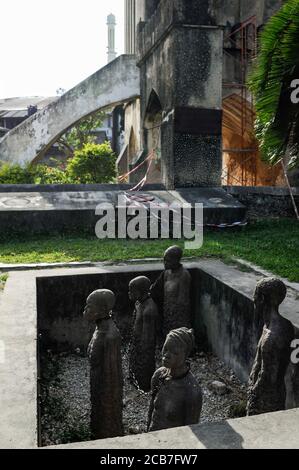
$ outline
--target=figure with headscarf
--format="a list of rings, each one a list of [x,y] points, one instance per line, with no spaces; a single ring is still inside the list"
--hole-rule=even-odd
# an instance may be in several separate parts
[[[170,330],[184,327],[191,328],[191,300],[190,296],[191,282],[191,276],[181,263],[181,259],[183,255],[182,249],[178,246],[172,246],[165,251],[164,258],[164,263],[165,269],[156,281],[151,288],[151,295],[159,307],[162,314],[163,322],[162,333],[163,341]]]
[[[291,344],[295,334],[293,325],[290,321],[280,315],[279,311],[279,307],[286,297],[287,291],[285,284],[279,279],[275,278],[264,278],[257,284],[254,295],[254,303],[256,312],[263,317],[264,325],[262,333],[258,345],[256,355],[249,380],[247,410],[247,415],[254,415],[279,411],[285,409],[286,394],[285,377],[288,366],[290,362],[291,352]]]
[[[129,285],[129,296],[131,300],[135,302],[135,308],[133,316],[133,324],[130,347],[130,357],[129,364],[130,376],[134,383],[143,391],[148,392],[151,387],[151,380],[156,368],[156,362],[155,358],[159,319],[158,310],[156,305],[150,296],[149,292],[151,283],[149,279],[143,275],[132,280]]]
[[[151,385],[152,395],[149,412],[148,423],[148,431],[152,431],[195,424],[199,423],[202,406],[202,391],[200,386],[191,371],[188,359],[194,347],[194,335],[193,331],[183,327],[172,331],[168,334],[162,350],[162,361],[163,367],[159,368],[153,376]]]
[[[101,289],[91,293],[87,299],[83,315],[85,319],[96,323],[96,328],[88,347],[88,354],[90,365],[91,421],[91,430],[93,439],[99,439],[119,436],[123,435],[122,413],[123,409],[123,383],[121,349],[121,336],[119,331],[112,318],[112,310],[115,304],[115,295],[111,290]]]

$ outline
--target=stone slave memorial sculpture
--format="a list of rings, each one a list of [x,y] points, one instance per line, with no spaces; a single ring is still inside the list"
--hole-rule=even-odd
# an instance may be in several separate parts
[[[152,379],[152,397],[149,411],[148,426],[148,430],[151,431],[194,424],[199,422],[202,405],[202,393],[201,388],[191,371],[187,359],[194,347],[194,336],[193,331],[186,328],[181,328],[172,331],[168,334],[162,351],[162,360],[163,366],[156,371]]]
[[[122,371],[121,346],[121,336],[111,316],[111,312],[115,304],[115,296],[113,292],[104,289],[94,291],[87,299],[83,316],[89,321],[96,322],[96,328],[92,338],[88,347],[88,353],[90,364],[91,416],[91,431],[93,439],[99,439],[123,435],[122,414],[123,382]]]
[[[294,329],[292,323],[281,316],[279,312],[279,307],[285,298],[287,292],[286,287],[281,280],[274,278],[265,278],[257,284],[254,295],[254,300],[255,308],[258,314],[263,316],[264,324],[263,331],[260,339],[258,345],[255,359],[249,380],[247,411],[247,415],[253,415],[278,411],[285,409],[286,392],[285,381],[285,375],[290,361],[291,351],[291,343],[294,337]]]
[[[141,276],[132,280],[129,285],[129,296],[131,300],[135,302],[135,308],[133,316],[133,324],[130,348],[130,360],[129,364],[130,372],[130,376],[139,388],[146,392],[150,391],[151,383],[151,379],[156,369],[155,360],[155,355],[159,321],[158,310],[156,305],[150,296],[149,292],[151,284],[147,277]]]
[[[163,314],[163,339],[172,330],[182,327],[191,328],[191,306],[190,297],[191,277],[188,271],[182,266],[181,261],[183,253],[182,249],[177,246],[172,246],[165,251],[164,258],[164,263],[165,269],[151,288],[151,294],[156,303],[162,308]]]

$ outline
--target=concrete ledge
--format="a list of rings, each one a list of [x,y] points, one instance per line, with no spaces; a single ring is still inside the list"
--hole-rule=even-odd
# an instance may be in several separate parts
[[[169,449],[299,449],[299,409],[225,421],[223,422],[171,429],[140,435],[96,441],[84,442],[66,445],[46,447],[49,449]]]
[[[252,187],[230,186],[223,187],[227,192],[247,207],[250,216],[257,217],[294,217],[295,213],[289,191],[287,187]],[[297,207],[299,203],[299,187],[293,187],[292,190]]]
[[[118,196],[124,196],[124,189],[115,189],[112,185],[108,185],[106,189],[94,191],[42,192],[0,192],[0,222],[2,234],[41,234],[85,232],[94,236],[96,224],[100,217],[95,214],[96,207],[103,202],[118,206]],[[189,189],[178,189],[173,191],[159,190],[149,190],[141,192],[148,195],[152,204],[160,204],[187,203],[193,205],[202,202],[204,210],[204,224],[215,224],[241,222],[245,219],[246,208],[235,199],[220,188],[191,188]],[[132,193],[132,195],[140,195],[140,193]],[[149,203],[144,205],[149,207]]]
[[[277,196],[288,196],[290,195],[289,191],[287,187],[259,186],[222,186],[228,193],[233,195],[246,194],[266,195]],[[299,196],[299,187],[293,187],[292,190],[294,196]]]
[[[136,185],[130,184],[0,184],[0,193],[18,193],[22,192],[26,193],[39,192],[73,192],[82,191],[86,192],[91,191],[115,191],[128,190],[132,189]],[[144,187],[144,191],[153,190],[165,190],[165,187],[161,184],[149,184]]]
[[[36,328],[37,316],[36,297],[36,282],[35,277],[23,272],[21,277],[14,273],[10,274],[0,299],[0,339],[4,347],[4,361],[0,363],[0,448],[22,448],[35,447],[37,443],[37,381],[36,342],[37,337]]]

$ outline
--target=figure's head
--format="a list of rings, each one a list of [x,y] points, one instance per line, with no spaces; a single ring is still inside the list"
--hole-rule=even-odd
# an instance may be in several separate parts
[[[166,340],[163,347],[162,354],[162,360],[163,366],[169,369],[176,369],[181,367],[185,364],[187,359],[191,353],[193,349],[195,344],[194,333],[192,329],[188,329],[184,327],[172,331],[167,335]]]
[[[164,265],[166,270],[169,269],[173,269],[171,270],[177,269],[180,265],[181,259],[183,255],[183,250],[178,246],[171,246],[165,251],[164,256]]]
[[[138,300],[142,300],[149,294],[151,283],[149,279],[143,275],[132,280],[129,284],[129,297],[132,301],[136,302]]]
[[[84,311],[84,316],[88,319],[92,321],[96,321],[107,317],[113,308],[115,304],[115,296],[113,292],[109,290],[104,289],[100,289],[93,292],[89,295],[87,299],[86,304]]]
[[[287,289],[284,283],[280,279],[276,278],[265,278],[258,282],[254,294],[254,304],[256,309],[267,307],[278,308],[280,304],[284,301],[287,293]]]

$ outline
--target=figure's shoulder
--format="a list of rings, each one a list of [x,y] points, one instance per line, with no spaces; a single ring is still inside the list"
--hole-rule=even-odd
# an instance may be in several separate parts
[[[193,373],[192,373],[190,369],[187,375],[186,375],[185,379],[186,385],[187,383],[189,387],[197,393],[199,391],[201,391],[201,388],[199,383],[197,379]]]
[[[152,378],[151,382],[152,390],[159,388],[159,385],[164,378],[166,378],[167,374],[167,369],[164,367],[160,367],[162,368],[157,369],[153,375]]]
[[[163,276],[163,280],[166,281],[170,276],[171,278],[172,273],[170,269],[166,269],[165,271],[164,269]]]
[[[144,309],[147,314],[154,315],[158,315],[158,309],[157,305],[154,300],[150,297],[147,301]]]
[[[200,395],[202,394],[202,390],[199,382],[191,371],[190,370],[186,377],[186,381],[187,381],[190,387],[195,396]]]
[[[288,347],[293,339],[295,338],[295,330],[294,326],[291,322],[291,321],[281,316],[280,320],[281,326],[281,334],[278,336],[277,334],[277,340],[279,344],[282,348]],[[282,333],[283,330],[283,335]]]
[[[106,330],[110,339],[121,339],[121,335],[119,330],[115,322],[111,317],[107,322],[105,326],[106,326]]]
[[[189,271],[182,265],[182,272],[185,278],[191,280],[191,275]]]

